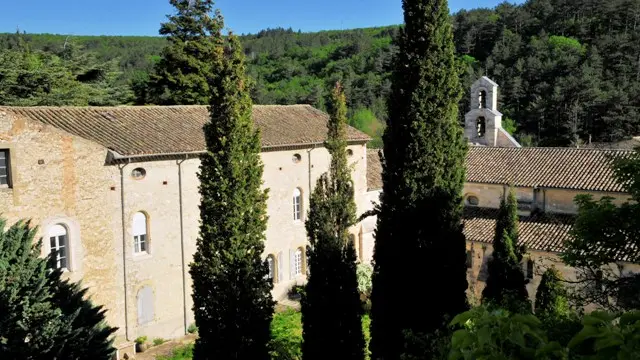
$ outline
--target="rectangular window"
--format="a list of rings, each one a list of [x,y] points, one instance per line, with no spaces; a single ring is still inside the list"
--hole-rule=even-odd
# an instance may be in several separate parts
[[[301,275],[302,273],[302,253],[299,249],[295,254],[295,275]]]
[[[10,171],[9,160],[9,150],[5,149],[0,150],[0,187],[10,187],[11,185]]]
[[[134,236],[134,243],[135,251],[136,253],[145,252],[147,251],[146,244],[146,235],[142,234]]]
[[[467,251],[466,254],[466,266],[467,268],[471,268],[472,266],[472,255],[471,251]]]
[[[51,251],[57,251],[57,268],[66,269],[67,267],[66,244],[66,235],[60,235],[51,237],[50,238]]]
[[[300,220],[301,218],[301,200],[300,196],[295,196],[294,199],[294,220]]]
[[[526,264],[526,275],[527,279],[533,279],[534,277],[534,261],[529,259]]]

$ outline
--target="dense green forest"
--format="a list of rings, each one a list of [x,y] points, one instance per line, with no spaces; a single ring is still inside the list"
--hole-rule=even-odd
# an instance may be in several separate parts
[[[512,122],[509,129],[525,145],[574,146],[590,141],[615,141],[640,133],[640,0],[583,1],[565,0],[530,0],[521,5],[502,4],[493,9],[464,10],[452,15],[456,48],[461,68],[461,81],[466,89],[478,76],[487,75],[500,84],[500,109]],[[385,101],[388,96],[390,64],[395,47],[392,43],[398,26],[378,28],[303,33],[288,29],[267,29],[256,34],[240,36],[249,62],[249,74],[256,82],[251,96],[257,104],[282,104],[307,103],[323,109],[331,88],[341,79],[347,97],[350,122],[373,136],[380,135],[387,115]],[[41,34],[0,34],[0,103],[24,105],[102,105],[147,103],[148,77],[167,42],[161,37],[72,36]],[[468,108],[469,96],[464,96],[460,104],[460,120]]]

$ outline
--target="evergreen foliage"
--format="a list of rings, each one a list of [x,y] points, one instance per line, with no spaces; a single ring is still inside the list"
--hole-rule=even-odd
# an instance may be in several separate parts
[[[571,295],[572,300],[576,300],[578,304],[596,304],[605,309],[612,311],[640,309],[640,275],[622,272],[625,263],[640,263],[640,253],[630,249],[637,249],[640,245],[640,171],[640,149],[636,149],[630,156],[613,160],[611,164],[615,179],[623,187],[623,191],[630,194],[630,200],[619,205],[615,203],[613,198],[605,196],[595,201],[591,195],[578,195],[575,200],[578,207],[578,215],[572,228],[570,238],[565,244],[565,249],[561,256],[564,263],[578,270],[578,283]]]
[[[518,247],[518,216],[517,201],[513,189],[510,188],[508,195],[501,200],[500,208],[496,223],[492,257],[488,265],[488,278],[482,294],[484,303],[491,304],[506,308],[513,312],[524,311],[530,311],[530,305],[526,288],[526,281],[520,264],[525,249]]]
[[[467,286],[465,239],[462,229],[462,204],[461,193],[465,177],[464,164],[467,146],[457,119],[461,89],[459,81],[460,69],[455,57],[450,19],[446,0],[403,0],[405,25],[397,39],[399,49],[393,62],[392,89],[388,104],[388,123],[384,133],[383,184],[381,203],[376,211],[378,215],[374,256],[371,343],[372,359],[397,360],[403,352],[411,354],[413,349],[404,349],[404,335],[407,331],[414,336],[430,336],[446,327],[447,321],[467,308],[466,292]],[[428,303],[419,295],[424,289],[416,289],[415,279],[428,279],[431,287],[438,290],[437,296],[430,297]]]
[[[485,8],[459,11],[452,16],[454,24],[454,40],[460,60],[466,70],[461,78],[465,91],[480,75],[487,75],[500,84],[500,111],[517,125],[515,136],[521,144],[547,146],[580,145],[589,141],[606,142],[624,139],[639,134],[640,82],[640,2],[636,0],[527,0],[520,4],[503,3],[492,9]],[[348,100],[349,116],[362,109],[368,109],[382,122],[389,118],[384,104],[390,90],[391,58],[398,48],[390,43],[398,30],[397,26],[307,33],[282,28],[268,29],[241,37],[248,59],[248,72],[257,85],[251,94],[256,104],[312,104],[322,110],[336,80],[341,80]],[[96,55],[100,62],[115,61],[119,66],[118,84],[131,84],[141,96],[136,96],[136,103],[152,102],[146,95],[151,89],[139,81],[160,61],[163,48],[171,44],[163,37],[108,36],[75,36],[70,39]],[[0,49],[16,49],[21,36],[35,51],[59,52],[68,36],[45,34],[0,34]],[[460,100],[460,121],[469,108],[469,95]],[[194,60],[193,65],[201,66],[200,60]],[[187,60],[187,55],[177,60]]]
[[[571,308],[566,290],[562,284],[563,279],[560,273],[553,266],[545,271],[538,287],[535,300],[535,314],[542,322],[545,329],[550,337],[564,346],[568,344],[574,334],[580,330],[580,317],[578,313]]]
[[[5,230],[6,223],[5,219],[0,219],[0,288],[0,359],[111,359],[114,353],[111,335],[117,330],[105,324],[104,311],[101,306],[94,306],[86,297],[87,289],[82,289],[79,284],[61,279],[61,270],[50,270],[47,265],[55,263],[55,253],[48,258],[41,258],[41,242],[33,240],[38,229],[31,227],[29,222],[17,222]]]
[[[167,16],[169,21],[161,25],[160,34],[167,37],[168,45],[163,49],[160,61],[156,64],[150,78],[149,86],[151,94],[150,103],[169,105],[181,105],[208,104],[211,92],[209,81],[214,75],[213,58],[220,24],[218,20],[220,14],[210,17],[213,7],[213,0],[170,0],[171,5],[175,7],[177,14]]]
[[[252,104],[249,94],[249,82],[245,74],[244,56],[240,42],[233,34],[222,37],[223,20],[219,12],[215,19],[215,31],[212,35],[215,47],[209,60],[215,75],[210,80],[210,120],[204,127],[207,152],[202,155],[199,175],[201,200],[200,208],[201,222],[196,252],[189,269],[193,280],[193,309],[199,336],[194,347],[194,359],[269,359],[270,324],[274,305],[271,294],[272,284],[268,277],[268,266],[262,258],[267,220],[266,208],[267,190],[261,190],[263,167],[260,157],[261,146],[259,133],[254,127],[252,116]]]
[[[330,107],[330,119],[328,123],[328,138],[325,145],[331,156],[329,172],[321,175],[310,198],[310,210],[305,224],[310,244],[307,249],[307,256],[310,273],[302,300],[303,342],[303,360],[341,358],[364,359],[364,340],[361,321],[362,307],[359,296],[356,272],[356,254],[354,243],[350,239],[349,229],[356,224],[356,205],[354,199],[354,188],[346,152],[347,148],[346,132],[347,128],[347,113],[345,96],[339,82],[334,90]]]
[[[562,279],[561,274],[553,267],[546,270],[542,277],[536,293],[535,306],[535,313],[540,318],[557,318],[569,316],[570,310],[569,303],[564,288],[561,283]]]

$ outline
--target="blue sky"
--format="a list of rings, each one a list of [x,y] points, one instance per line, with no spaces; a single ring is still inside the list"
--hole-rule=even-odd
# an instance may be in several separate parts
[[[14,32],[16,28],[32,33],[50,33],[80,35],[157,35],[159,25],[172,10],[167,0],[1,0],[2,6],[0,13],[0,32]],[[397,24],[402,22],[401,0],[217,0],[215,6],[221,9],[227,26],[237,33],[253,33],[269,27],[291,27],[296,30],[313,31],[332,29],[342,29]],[[502,0],[450,0],[449,6],[453,12],[462,8],[493,7]],[[510,0],[510,2],[522,2],[522,0]]]

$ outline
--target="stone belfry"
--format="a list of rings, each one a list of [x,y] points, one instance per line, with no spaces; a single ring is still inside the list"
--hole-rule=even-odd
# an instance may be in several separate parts
[[[465,116],[465,136],[471,144],[490,146],[500,146],[499,141],[499,137],[505,132],[502,129],[502,114],[498,111],[497,106],[498,84],[484,76],[472,84],[471,89],[471,109]]]

